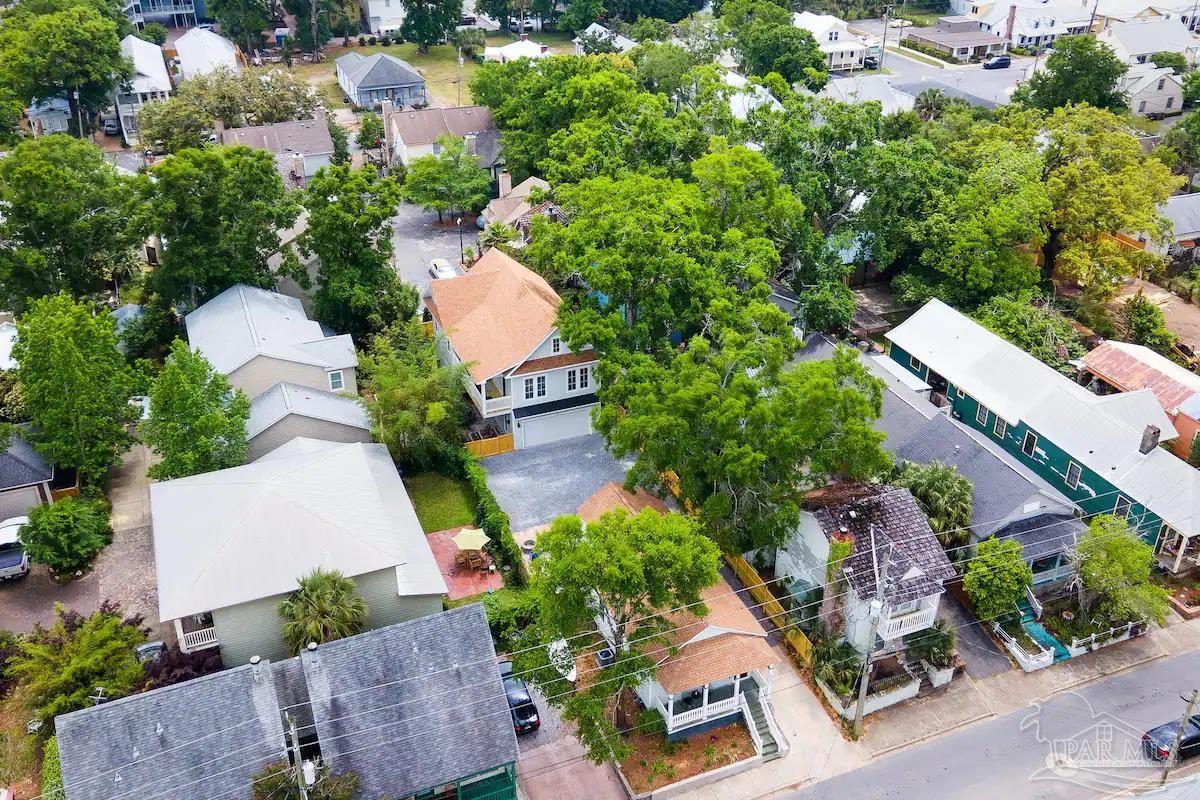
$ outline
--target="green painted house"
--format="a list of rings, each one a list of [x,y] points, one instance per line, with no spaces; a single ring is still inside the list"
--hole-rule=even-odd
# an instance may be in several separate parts
[[[909,319],[888,333],[891,359],[930,385],[933,396],[945,396],[955,417],[992,439],[1080,507],[1086,518],[1103,513],[1123,516],[1164,555],[1164,562],[1174,570],[1196,563],[1200,532],[1200,472],[1158,444],[1177,435],[1173,425],[1150,390],[1102,396],[1094,394],[942,302],[932,299]]]

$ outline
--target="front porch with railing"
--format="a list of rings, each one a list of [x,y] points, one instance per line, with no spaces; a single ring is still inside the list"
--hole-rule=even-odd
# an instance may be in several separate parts
[[[929,605],[920,600],[916,608],[899,610],[890,608],[881,618],[877,635],[886,642],[931,627],[936,619],[938,607],[935,597],[933,604]]]
[[[645,706],[655,709],[663,716],[668,736],[688,728],[728,717],[732,720],[741,713],[743,702],[748,694],[754,694],[765,704],[770,695],[771,675],[769,670],[763,675],[757,671],[720,680],[703,686],[669,695],[656,683],[638,690]]]
[[[191,652],[219,646],[219,641],[211,613],[203,613],[174,620],[174,625],[180,648],[184,652]]]
[[[1156,545],[1158,562],[1167,570],[1176,574],[1194,569],[1200,564],[1200,536],[1189,538],[1170,528],[1165,528],[1161,534]]]

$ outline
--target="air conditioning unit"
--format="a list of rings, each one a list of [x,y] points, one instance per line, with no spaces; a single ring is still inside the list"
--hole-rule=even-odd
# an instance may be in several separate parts
[[[616,656],[615,652],[612,648],[606,647],[597,652],[596,657],[598,665],[602,669],[611,666],[615,661]]]

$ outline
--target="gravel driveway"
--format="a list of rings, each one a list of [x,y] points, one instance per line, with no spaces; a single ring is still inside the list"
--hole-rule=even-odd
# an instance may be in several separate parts
[[[547,523],[562,514],[574,514],[577,508],[603,485],[610,481],[623,482],[626,472],[632,461],[621,463],[606,450],[603,438],[595,434],[488,458],[482,462],[488,473],[488,483],[503,510],[509,515],[512,529],[516,533]]]

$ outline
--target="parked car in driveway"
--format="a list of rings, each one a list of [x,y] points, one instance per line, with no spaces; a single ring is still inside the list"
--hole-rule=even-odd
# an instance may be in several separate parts
[[[428,270],[431,277],[435,279],[453,278],[463,274],[461,270],[446,259],[442,258],[435,258],[430,261]]]
[[[879,64],[878,57],[873,55],[869,55],[864,58],[863,67],[866,69],[879,69]]]
[[[1180,720],[1175,720],[1159,726],[1143,734],[1142,741],[1143,753],[1152,760],[1163,761],[1168,760],[1180,730]],[[1186,729],[1180,742],[1179,757],[1181,761],[1200,754],[1200,715],[1195,715],[1189,718]]]
[[[535,732],[539,729],[541,724],[537,708],[531,696],[526,682],[513,674],[512,662],[507,661],[499,663],[499,668],[509,705],[515,731],[518,735]]]
[[[28,522],[28,517],[20,516],[7,519],[0,523],[0,580],[7,580],[23,577],[29,573],[30,569],[28,557],[20,540],[19,535],[20,528]]]
[[[103,121],[102,128],[104,135],[113,136],[120,134],[120,126],[117,120],[113,119],[108,119]]]
[[[521,22],[518,20],[509,20],[508,29],[513,33],[517,33],[521,32]],[[534,24],[533,20],[528,18],[524,20],[523,32],[530,32],[534,30]]]
[[[1004,54],[988,57],[983,63],[983,69],[987,70],[1007,68],[1011,66],[1012,61],[1009,55]]]

